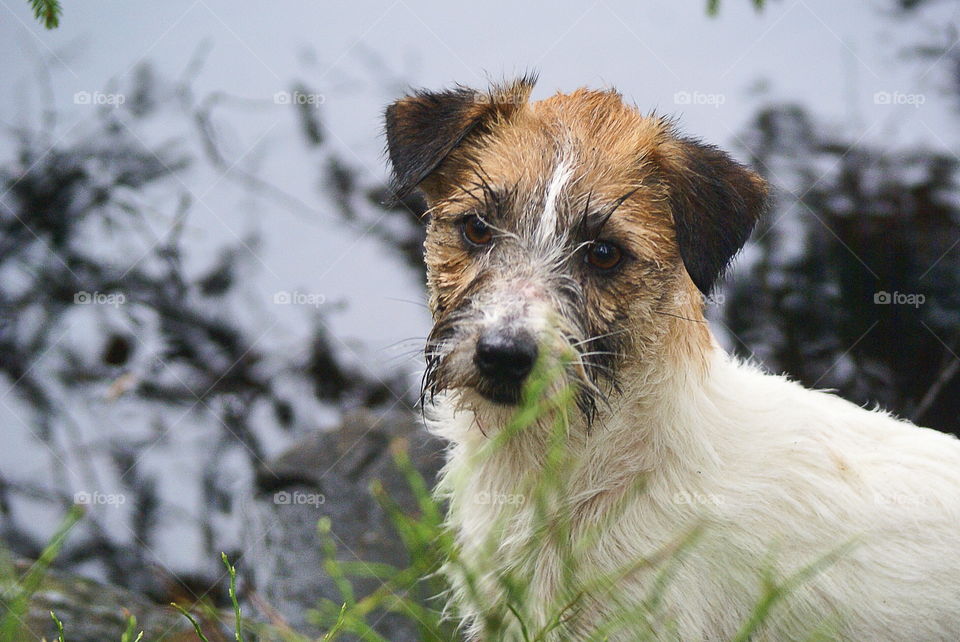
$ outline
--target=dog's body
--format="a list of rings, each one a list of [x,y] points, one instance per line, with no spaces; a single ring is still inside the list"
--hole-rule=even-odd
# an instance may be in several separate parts
[[[557,605],[566,603],[568,563],[544,532],[543,504],[531,500],[545,466],[551,432],[539,420],[491,450],[488,445],[507,426],[534,362],[557,362],[581,409],[565,426],[562,513],[569,518],[567,538],[578,543],[576,576],[616,576],[616,581],[576,594],[577,604],[550,633],[559,639],[586,639],[603,623],[634,607],[642,609],[644,623],[610,631],[610,639],[634,640],[651,631],[685,640],[731,638],[756,613],[769,577],[803,579],[770,613],[759,632],[771,639],[801,639],[819,630],[843,639],[943,640],[960,638],[960,441],[759,371],[722,353],[704,321],[701,302],[764,210],[765,186],[759,178],[714,148],[677,136],[669,122],[640,115],[610,92],[579,92],[528,105],[530,81],[482,94],[464,90],[407,97],[387,110],[387,135],[398,191],[421,187],[433,214],[425,246],[435,326],[428,348],[427,392],[433,399],[429,425],[452,444],[442,486],[465,562],[480,574],[472,580],[453,572],[459,602],[474,636],[485,636],[485,610],[506,597],[500,578],[511,574],[528,580],[527,628],[549,627]],[[666,563],[621,570],[635,562],[665,554]],[[684,533],[701,533],[690,545],[679,545]]]
[[[688,549],[666,588],[663,618],[675,620],[680,640],[728,640],[743,626],[762,594],[761,578],[772,562],[779,580],[855,541],[852,547],[784,599],[781,609],[772,612],[765,640],[805,639],[820,625],[840,638],[854,640],[956,640],[960,631],[960,534],[960,444],[948,435],[918,428],[734,362],[714,348],[708,372],[701,378],[678,376],[644,398],[635,397],[619,406],[603,425],[574,445],[582,465],[570,474],[570,485],[587,525],[607,511],[618,511],[614,528],[604,529],[589,554],[589,562],[611,574],[631,560],[661,551],[692,525],[707,520],[702,538]],[[478,555],[507,512],[513,524],[533,524],[532,514],[517,520],[511,503],[489,501],[524,493],[524,476],[539,465],[536,454],[522,447],[477,466],[470,459],[485,441],[468,413],[454,415],[446,404],[431,428],[453,442],[446,475],[464,481],[452,494],[450,518],[465,549]],[[528,571],[531,594],[552,605],[563,561],[543,556]],[[626,602],[640,603],[649,597],[654,573],[639,574],[616,587]],[[645,488],[625,509],[615,505],[633,476],[644,476]],[[567,639],[581,639],[615,602],[600,599],[583,631],[569,631]],[[537,534],[513,531],[510,539],[521,542]],[[490,568],[489,588],[504,568]],[[502,565],[520,564],[505,551]],[[636,640],[635,631],[611,639]],[[542,612],[538,624],[543,627],[550,614]]]

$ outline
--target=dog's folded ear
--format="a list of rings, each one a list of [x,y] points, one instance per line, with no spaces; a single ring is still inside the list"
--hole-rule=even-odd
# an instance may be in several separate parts
[[[670,201],[679,253],[686,269],[693,282],[702,293],[708,295],[735,255],[747,241],[755,225],[767,208],[768,185],[759,175],[742,165],[718,148],[693,139],[677,138],[672,141],[662,158],[670,193]]]
[[[417,91],[393,103],[386,109],[385,120],[387,150],[392,167],[392,189],[400,198],[419,186],[430,196],[430,186],[423,183],[435,173],[449,154],[471,135],[481,133],[500,119],[507,118],[526,103],[536,81],[535,76],[527,75],[511,83],[493,87],[486,93],[462,87],[439,92]]]

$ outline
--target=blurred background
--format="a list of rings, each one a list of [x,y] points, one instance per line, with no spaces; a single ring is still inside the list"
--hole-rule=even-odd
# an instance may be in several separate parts
[[[88,576],[148,605],[179,599],[224,602],[221,550],[239,563],[244,600],[261,616],[309,627],[304,611],[330,586],[316,552],[315,522],[330,514],[343,554],[391,561],[402,555],[367,487],[372,479],[391,478],[388,450],[399,438],[411,446],[417,466],[428,476],[436,472],[442,447],[421,433],[416,410],[423,339],[427,332],[418,199],[388,206],[381,115],[386,104],[412,87],[437,88],[457,83],[478,87],[534,69],[540,73],[534,99],[583,86],[614,87],[643,110],[676,115],[684,131],[722,146],[763,174],[775,187],[775,206],[708,307],[713,329],[728,349],[803,382],[946,432],[960,433],[960,158],[960,3],[940,0],[877,0],[855,3],[809,0],[690,2],[607,0],[550,3],[340,2],[205,0],[160,3],[64,0],[60,27],[46,31],[22,0],[0,0],[0,538],[9,560],[36,559],[70,505],[86,506],[55,564],[64,579]]]

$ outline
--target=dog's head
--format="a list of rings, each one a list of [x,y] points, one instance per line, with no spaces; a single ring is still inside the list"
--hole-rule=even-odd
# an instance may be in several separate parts
[[[688,320],[689,332],[710,338],[703,327],[700,296],[708,294],[734,255],[743,246],[766,204],[765,181],[718,149],[678,135],[669,119],[642,115],[613,92],[580,90],[529,104],[533,80],[525,78],[483,93],[464,88],[438,92],[418,92],[394,102],[386,111],[387,145],[398,195],[420,188],[429,203],[426,255],[431,311],[436,322],[428,342],[425,393],[456,389],[475,403],[514,404],[539,355],[564,362],[569,381],[577,384],[581,408],[591,416],[599,399],[614,390],[623,364],[659,359],[672,318]]]

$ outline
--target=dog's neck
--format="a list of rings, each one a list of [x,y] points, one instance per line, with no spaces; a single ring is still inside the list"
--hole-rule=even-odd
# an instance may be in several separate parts
[[[609,409],[602,413],[583,441],[584,453],[591,467],[625,471],[625,475],[654,474],[659,470],[693,467],[715,460],[711,443],[698,416],[709,405],[714,389],[712,379],[724,356],[705,319],[698,295],[664,314],[659,338],[622,370],[619,393],[613,398]]]

